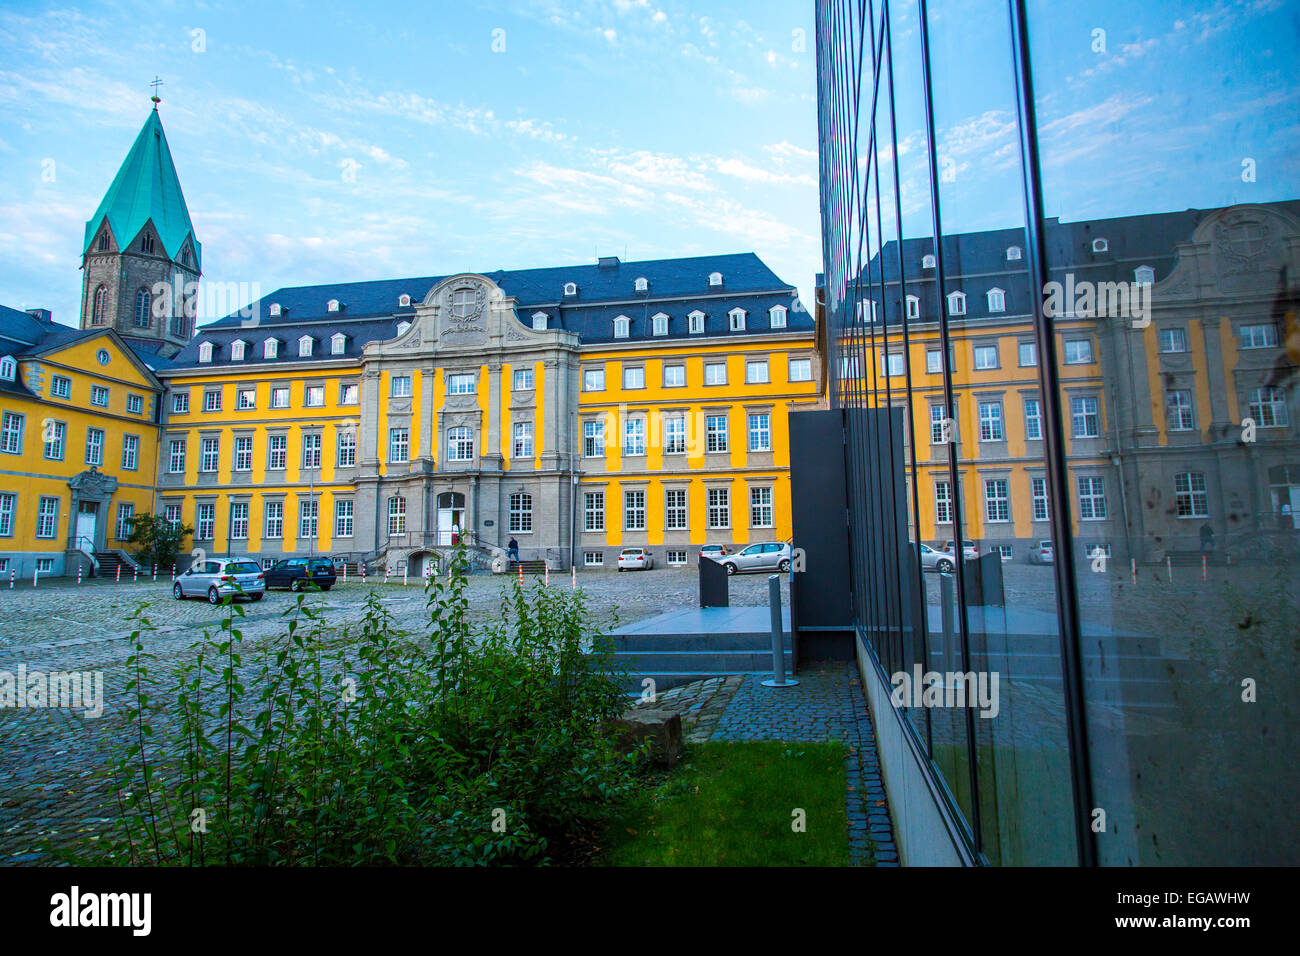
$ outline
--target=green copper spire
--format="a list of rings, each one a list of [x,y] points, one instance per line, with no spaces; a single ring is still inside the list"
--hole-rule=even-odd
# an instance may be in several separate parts
[[[194,270],[201,270],[200,245],[194,238],[192,225],[155,103],[134,143],[94,215],[86,224],[83,253],[91,251],[90,247],[106,216],[115,239],[122,248],[134,240],[144,226],[151,220],[169,257],[176,260],[187,237],[191,240],[194,251]]]

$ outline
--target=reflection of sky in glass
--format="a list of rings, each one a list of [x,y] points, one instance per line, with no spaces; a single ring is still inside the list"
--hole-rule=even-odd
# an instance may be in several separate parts
[[[1281,0],[1207,4],[1167,0],[1138,4],[1108,0],[1083,4],[1030,0],[1029,13],[1047,215],[1073,220],[1296,198],[1300,167],[1295,151],[1300,112],[1300,14]],[[999,0],[932,0],[930,37],[945,232],[1016,226],[1023,218],[1007,5]],[[923,108],[918,84],[896,85],[904,215],[908,235],[926,234],[930,227],[924,155]],[[920,76],[914,0],[894,9],[894,57],[898,76]],[[1255,182],[1243,182],[1243,160],[1254,160]],[[885,235],[891,235],[890,200],[883,196]]]

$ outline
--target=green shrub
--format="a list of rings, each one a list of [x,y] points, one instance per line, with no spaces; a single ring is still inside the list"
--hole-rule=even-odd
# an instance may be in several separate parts
[[[456,553],[449,583],[435,578],[428,586],[429,631],[424,642],[397,631],[376,594],[367,596],[363,621],[350,633],[334,633],[301,594],[287,613],[283,636],[244,654],[240,606],[229,602],[218,636],[205,634],[180,672],[174,699],[175,732],[155,741],[161,698],[147,636],[154,628],[141,604],[131,638],[129,731],[110,763],[119,808],[115,830],[95,851],[80,851],[71,862],[116,864],[245,865],[503,864],[567,862],[574,839],[603,825],[623,808],[634,786],[640,754],[616,755],[607,724],[626,704],[608,655],[597,651],[582,594],[512,582],[495,626],[474,629],[469,622],[464,553]]]

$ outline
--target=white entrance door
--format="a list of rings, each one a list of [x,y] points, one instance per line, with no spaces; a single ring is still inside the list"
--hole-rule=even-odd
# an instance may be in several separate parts
[[[76,525],[76,540],[73,545],[81,550],[94,551],[96,540],[95,536],[98,510],[98,503],[82,502],[79,508]]]

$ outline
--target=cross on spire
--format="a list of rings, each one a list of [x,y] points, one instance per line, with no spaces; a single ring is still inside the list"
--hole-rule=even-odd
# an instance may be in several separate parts
[[[158,89],[163,83],[159,77],[155,76],[155,78],[150,85],[153,87],[153,94],[150,98],[154,104],[154,110],[157,111],[157,105],[160,101],[160,97],[158,95]]]

